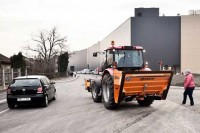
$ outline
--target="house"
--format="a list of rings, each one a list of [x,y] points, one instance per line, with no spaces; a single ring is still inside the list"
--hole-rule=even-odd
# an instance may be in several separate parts
[[[11,63],[10,58],[7,57],[1,54],[0,55],[0,68],[9,69],[11,68]]]

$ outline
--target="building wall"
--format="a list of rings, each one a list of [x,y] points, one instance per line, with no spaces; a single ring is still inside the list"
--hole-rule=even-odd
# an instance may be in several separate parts
[[[179,72],[180,62],[180,18],[179,16],[171,17],[158,17],[160,16],[155,17],[155,16],[151,17],[147,16],[148,17],[142,16],[140,17],[132,17],[131,20],[131,39],[132,45],[139,45],[143,47],[147,51],[144,55],[145,59],[149,63],[149,67],[153,70],[158,70],[160,69],[159,62],[162,61],[164,67],[165,65],[172,66],[176,66],[176,70],[175,71]]]
[[[1,67],[4,69],[11,69],[11,65],[7,64],[1,64]]]
[[[99,53],[97,57],[93,57],[93,53],[96,52],[100,52],[100,42],[98,42],[98,43],[93,45],[87,49],[87,64],[89,64],[89,69],[93,70],[97,68],[98,67],[100,67],[100,58]]]
[[[131,20],[130,18],[127,20],[116,29],[112,32],[104,39],[100,42],[100,51],[104,51],[106,48],[111,46],[111,41],[115,41],[115,45],[118,46],[130,46],[131,44]],[[104,57],[102,54],[100,57],[100,62],[103,62]]]
[[[191,16],[193,15],[189,15],[187,16],[181,16],[181,70],[183,73],[185,69],[192,69],[190,70],[194,73],[199,73],[200,75],[200,65],[199,61],[200,53],[200,17],[199,15]]]
[[[83,49],[85,50],[81,50],[73,53],[70,53],[69,61],[68,70],[70,69],[70,66],[74,66],[75,67],[74,70],[77,71],[87,68],[88,68],[87,63],[87,49]]]
[[[135,8],[135,17],[158,17],[159,15],[159,8]]]

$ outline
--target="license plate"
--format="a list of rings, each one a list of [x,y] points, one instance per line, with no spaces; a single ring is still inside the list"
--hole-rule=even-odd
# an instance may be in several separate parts
[[[31,101],[31,98],[17,98],[17,101]]]

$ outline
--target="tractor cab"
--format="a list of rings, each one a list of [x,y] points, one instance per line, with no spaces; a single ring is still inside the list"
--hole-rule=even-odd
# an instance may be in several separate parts
[[[125,46],[121,47],[114,47],[111,49],[106,50],[107,62],[107,67],[109,67],[109,66],[117,68],[119,70],[127,69],[134,70],[139,70],[144,67],[143,56],[143,50],[141,49],[136,49],[135,47],[131,46]]]
[[[119,70],[139,70],[143,68],[144,68],[143,52],[143,48],[139,46],[116,46],[112,45],[112,47],[107,48],[104,53],[105,55],[105,62],[103,62],[102,67],[102,71],[103,71],[107,68],[115,68]]]

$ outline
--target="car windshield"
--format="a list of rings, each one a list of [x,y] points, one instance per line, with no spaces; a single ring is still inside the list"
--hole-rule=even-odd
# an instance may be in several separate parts
[[[116,62],[118,67],[142,67],[143,65],[143,63],[142,50],[116,50],[115,55],[115,62]]]
[[[11,87],[24,86],[28,86],[26,87],[31,86],[40,86],[40,81],[37,79],[15,79],[11,85]]]

